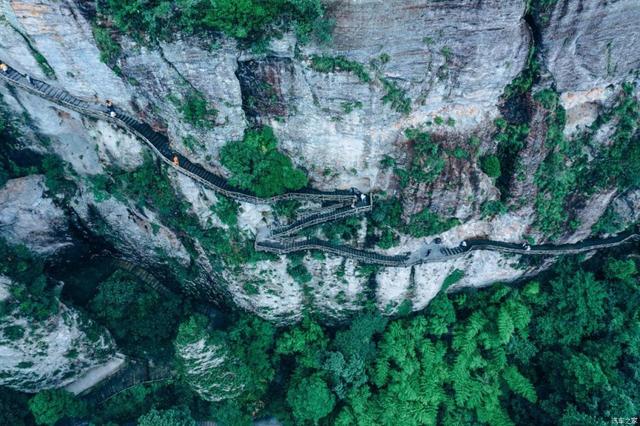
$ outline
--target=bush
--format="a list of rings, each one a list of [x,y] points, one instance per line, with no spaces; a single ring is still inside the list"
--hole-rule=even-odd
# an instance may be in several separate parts
[[[443,232],[461,223],[457,218],[450,218],[446,219],[441,217],[427,209],[425,209],[418,213],[412,216],[408,225],[407,226],[407,232],[412,236],[418,238]]]
[[[121,53],[121,48],[111,35],[108,29],[93,24],[92,29],[95,41],[97,46],[100,51],[100,57],[101,61],[109,65],[113,65],[120,55]]]
[[[481,158],[481,170],[491,178],[498,178],[501,174],[500,161],[496,155],[488,155]]]
[[[335,398],[324,380],[316,375],[312,377],[303,379],[290,388],[287,394],[287,402],[291,407],[295,418],[300,422],[311,421],[316,425],[319,420],[327,415],[332,411],[335,404]]]
[[[371,77],[362,64],[358,62],[351,60],[341,56],[335,57],[313,55],[311,58],[310,67],[317,72],[329,73],[338,72],[350,72],[357,76],[362,83],[367,83],[371,81]]]
[[[406,91],[403,89],[395,82],[385,78],[380,79],[385,90],[385,94],[382,98],[383,103],[385,104],[389,103],[394,110],[400,113],[405,114],[410,113],[412,109],[411,104],[411,99],[407,95]]]
[[[429,133],[423,132],[416,129],[408,129],[405,133],[406,137],[413,142],[413,157],[407,171],[396,167],[394,171],[399,178],[400,186],[405,187],[411,183],[430,183],[436,180],[443,171],[445,164],[441,147],[432,141]]]
[[[84,402],[76,399],[71,393],[61,390],[47,390],[37,393],[29,402],[29,407],[38,425],[54,425],[60,420],[66,418],[78,418],[86,415],[86,406]]]
[[[170,346],[170,342],[176,331],[181,311],[179,300],[165,297],[147,288],[134,277],[122,271],[117,271],[101,284],[97,293],[90,302],[89,308],[94,317],[111,331],[118,344],[127,350],[136,354],[155,353]]]
[[[218,112],[215,108],[209,107],[207,101],[201,93],[193,92],[188,94],[182,104],[178,107],[185,121],[199,128],[208,128],[213,127]]]
[[[267,197],[302,188],[307,185],[307,176],[300,170],[295,168],[290,159],[277,150],[277,141],[271,128],[265,127],[259,130],[248,130],[242,141],[229,142],[220,150],[220,157],[222,164],[232,173],[229,180],[231,184],[251,191],[260,197]]]
[[[191,416],[188,410],[173,408],[171,409],[158,411],[160,410],[153,409],[138,419],[138,426],[196,426],[196,422]]]
[[[11,295],[18,302],[17,306],[21,314],[36,320],[43,320],[58,311],[58,304],[52,289],[48,284],[47,278],[44,274],[43,260],[35,256],[24,246],[10,246],[4,239],[0,238],[0,275],[8,276],[16,284],[11,287]],[[18,330],[8,332],[17,339]]]
[[[329,38],[329,26],[327,21],[323,19],[324,10],[320,0],[308,0],[302,1],[288,0],[202,0],[173,2],[168,0],[108,0],[99,4],[100,12],[109,16],[120,30],[135,34],[144,34],[153,39],[170,38],[177,31],[192,33],[199,31],[219,31],[231,37],[244,41],[261,41],[271,34],[277,33],[276,26],[281,23],[285,23],[285,27],[294,28],[300,40],[304,41],[313,35],[322,42]]]
[[[221,195],[218,195],[218,201],[211,209],[218,217],[224,224],[231,226],[237,225],[239,208],[239,203],[229,198],[225,197]]]

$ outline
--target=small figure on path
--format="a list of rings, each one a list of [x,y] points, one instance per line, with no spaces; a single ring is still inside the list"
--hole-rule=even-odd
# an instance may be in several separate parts
[[[174,155],[172,161],[174,166],[178,167],[179,165],[179,159],[177,155]]]
[[[5,72],[9,71],[8,70],[8,66],[4,63],[0,63],[0,71]]]
[[[114,111],[113,102],[109,99],[108,98],[105,102],[106,105],[109,112],[109,116],[112,118],[115,118],[116,116],[116,112]]]

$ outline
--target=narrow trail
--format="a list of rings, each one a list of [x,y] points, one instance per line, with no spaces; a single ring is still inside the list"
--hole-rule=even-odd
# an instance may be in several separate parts
[[[168,138],[119,108],[84,101],[46,83],[19,72],[0,61],[4,65],[0,73],[0,79],[32,94],[89,117],[110,122],[136,136],[147,144],[157,156],[169,166],[220,194],[238,201],[254,204],[273,204],[279,201],[294,200],[333,203],[329,207],[310,214],[290,224],[261,229],[256,236],[254,245],[256,250],[280,254],[309,250],[318,250],[362,262],[395,267],[405,267],[427,262],[439,262],[462,256],[473,250],[488,250],[525,255],[557,255],[575,254],[617,246],[631,241],[640,240],[640,230],[636,229],[608,238],[585,240],[579,243],[554,245],[550,244],[534,245],[511,243],[482,239],[462,241],[458,247],[448,247],[442,244],[426,243],[417,251],[394,255],[389,255],[337,244],[311,237],[295,237],[295,234],[308,227],[368,212],[374,208],[371,194],[364,194],[354,188],[350,190],[320,191],[309,188],[265,198],[258,197],[248,191],[233,186],[225,179],[192,162],[171,148]]]

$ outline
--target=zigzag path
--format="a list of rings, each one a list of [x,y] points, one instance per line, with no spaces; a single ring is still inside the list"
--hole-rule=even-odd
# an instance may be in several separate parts
[[[490,240],[476,239],[462,241],[459,246],[451,247],[435,243],[426,243],[417,251],[396,255],[388,255],[343,245],[335,244],[312,237],[294,237],[296,233],[308,227],[371,211],[373,207],[372,194],[364,194],[356,189],[325,192],[309,188],[261,199],[247,190],[235,187],[222,177],[214,174],[172,149],[167,136],[155,131],[147,124],[129,115],[121,108],[84,101],[46,83],[19,72],[0,61],[0,78],[11,85],[83,115],[110,122],[136,136],[148,145],[157,156],[169,166],[186,175],[218,193],[238,201],[256,204],[270,204],[284,200],[295,200],[333,203],[328,207],[308,215],[288,225],[261,229],[256,236],[254,245],[256,250],[282,254],[306,250],[319,250],[362,262],[395,267],[404,267],[429,262],[438,262],[462,256],[473,250],[488,250],[525,255],[558,255],[575,254],[617,246],[624,243],[640,239],[640,230],[634,229],[618,235],[606,238],[585,240],[577,243],[556,245],[548,244],[534,245],[511,243]]]

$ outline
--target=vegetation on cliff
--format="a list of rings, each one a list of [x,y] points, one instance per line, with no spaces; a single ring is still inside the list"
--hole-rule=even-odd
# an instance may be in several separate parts
[[[218,31],[243,41],[255,41],[289,29],[293,29],[301,40],[308,40],[311,36],[323,42],[330,38],[331,23],[324,18],[324,8],[319,0],[215,0],[177,1],[155,0],[151,1],[135,0],[108,0],[99,3],[99,11],[110,18],[121,31],[139,35],[143,34],[152,38],[170,38],[176,30],[189,34],[198,31]]]
[[[190,424],[195,419],[213,418],[225,425],[249,425],[252,419],[271,415],[288,424],[388,425],[455,424],[590,424],[615,417],[633,417],[639,408],[640,332],[637,326],[640,309],[638,270],[634,259],[609,257],[580,265],[575,258],[562,261],[548,276],[516,286],[496,285],[486,290],[439,294],[424,312],[390,320],[373,312],[361,314],[347,325],[333,329],[323,327],[309,316],[296,326],[278,329],[263,321],[238,314],[234,320],[218,326],[198,313],[181,323],[175,342],[176,354],[182,375],[163,384],[135,386],[99,410],[86,408],[85,402],[71,402],[68,394],[44,393],[34,396],[29,405],[39,422],[52,425],[52,420],[68,415],[90,418],[99,423],[132,421],[139,417],[141,423],[167,418]],[[12,419],[28,418],[24,398],[10,392],[2,392],[0,402]],[[125,318],[110,328],[126,327]]]

